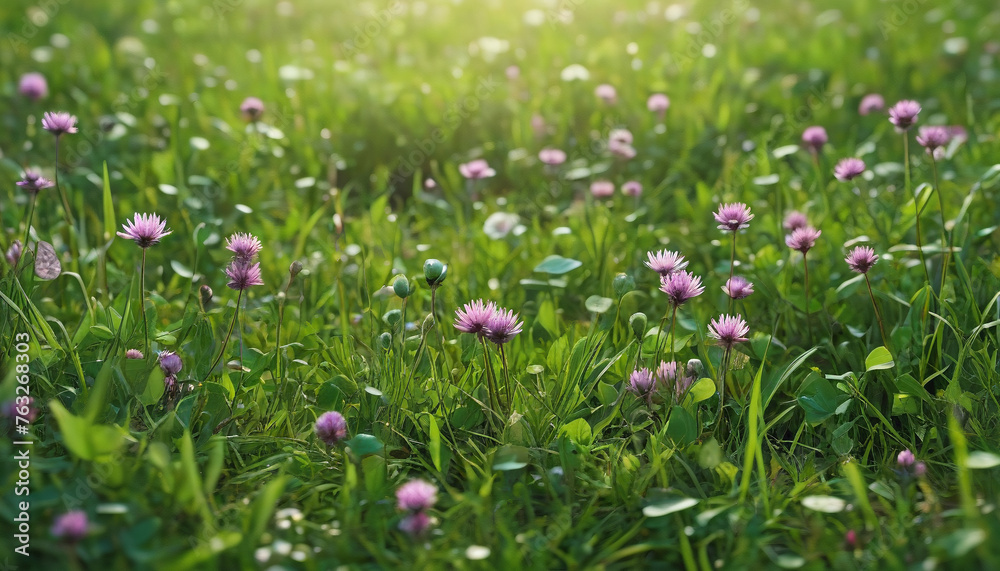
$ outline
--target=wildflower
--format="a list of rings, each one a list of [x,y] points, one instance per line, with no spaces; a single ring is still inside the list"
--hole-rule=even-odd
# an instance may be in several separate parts
[[[720,315],[718,319],[713,319],[710,324],[708,334],[719,341],[719,343],[730,350],[736,343],[748,341],[745,336],[749,331],[748,326],[741,316]]]
[[[420,479],[413,479],[398,488],[396,492],[397,504],[398,509],[402,511],[413,512],[421,512],[433,507],[437,500],[437,487],[427,481]]]
[[[16,182],[17,185],[30,194],[34,194],[43,189],[54,186],[54,182],[45,178],[35,171],[30,171],[25,171],[23,180]]]
[[[518,315],[511,310],[505,310],[499,307],[488,319],[486,325],[485,337],[489,340],[498,345],[504,344],[510,341],[518,334],[522,331],[522,322],[518,321]]]
[[[546,165],[555,166],[559,165],[565,162],[567,158],[567,156],[565,152],[559,149],[549,148],[544,148],[539,153],[539,160]]]
[[[256,97],[251,96],[244,99],[240,106],[240,110],[241,114],[246,121],[254,122],[260,119],[264,112],[265,106],[262,100]]]
[[[630,375],[627,390],[632,393],[641,398],[649,399],[654,388],[654,380],[653,375],[648,368],[641,368],[633,371]]]
[[[495,240],[504,238],[509,234],[516,229],[519,221],[518,215],[511,213],[497,212],[492,214],[485,220],[483,229],[485,234],[489,237]]]
[[[852,271],[859,273],[866,274],[875,264],[879,258],[872,248],[864,246],[858,246],[851,251],[845,259]]]
[[[425,280],[428,285],[433,288],[441,285],[445,281],[448,266],[444,264],[439,260],[435,259],[429,259],[425,261],[423,268]]]
[[[880,94],[868,94],[863,97],[859,105],[859,109],[858,110],[860,115],[867,115],[874,112],[884,111],[885,107],[885,100]]]
[[[18,90],[20,94],[34,101],[48,96],[48,88],[46,79],[42,74],[35,72],[30,72],[21,76],[18,86]]]
[[[749,227],[749,223],[754,217],[747,205],[743,203],[731,203],[729,204],[722,204],[714,215],[715,220],[719,223],[718,228],[723,231],[732,232]]]
[[[824,128],[820,126],[812,126],[807,128],[806,128],[802,135],[802,140],[813,154],[820,152],[822,148],[828,141],[828,135]]]
[[[688,368],[688,375],[681,374],[679,363],[675,361],[667,362],[662,360],[655,373],[656,381],[663,386],[668,388],[672,388],[676,399],[680,400],[694,381],[695,377],[691,373],[690,368]]]
[[[889,109],[889,119],[899,132],[905,132],[915,124],[921,109],[920,105],[916,101],[908,100],[902,100]]]
[[[72,134],[77,132],[76,121],[76,117],[67,112],[47,112],[43,114],[42,125],[43,129],[50,131],[57,137],[63,134],[68,133]]]
[[[229,280],[227,286],[235,290],[244,291],[253,286],[263,285],[261,274],[260,264],[237,260],[235,260],[224,270]]]
[[[631,180],[633,181],[628,181],[622,185],[622,192],[627,196],[635,197],[639,197],[642,193],[643,189],[642,184],[637,181]]]
[[[23,247],[19,239],[15,239],[11,244],[5,254],[5,259],[10,266],[15,267],[17,264],[21,256]]]
[[[615,88],[609,84],[601,84],[596,87],[595,91],[595,95],[606,103],[612,105],[617,102],[617,93]]]
[[[144,249],[159,243],[162,238],[173,232],[165,229],[165,220],[161,220],[159,216],[155,214],[137,214],[134,215],[134,220],[122,225],[124,231],[116,233],[120,237],[133,240],[140,247]]]
[[[632,133],[626,129],[613,129],[609,135],[609,143],[623,145],[631,145],[634,139]]]
[[[667,294],[674,306],[678,307],[692,298],[702,294],[705,288],[701,285],[701,278],[685,271],[680,271],[666,276],[661,276],[661,285],[660,290]]]
[[[251,261],[262,249],[262,244],[260,240],[254,236],[248,233],[236,233],[226,239],[226,248],[235,254],[235,259],[247,262]]]
[[[783,227],[790,232],[808,225],[808,220],[805,214],[798,211],[792,211],[785,216],[783,223]]]
[[[915,460],[915,456],[909,449],[905,449],[899,453],[897,457],[897,461],[898,465],[902,468],[908,468],[914,464]]]
[[[730,297],[735,300],[743,299],[754,293],[753,284],[742,277],[738,276],[731,277],[721,289]]]
[[[865,171],[866,165],[861,159],[851,157],[840,160],[834,168],[834,174],[837,179],[841,181],[849,181],[861,174]]]
[[[317,420],[314,427],[317,437],[322,441],[329,446],[334,446],[346,438],[347,434],[347,424],[345,419],[341,413],[334,411],[322,413]]]
[[[412,514],[405,517],[399,522],[398,527],[400,530],[414,537],[423,535],[431,525],[431,519],[427,514],[421,511]]]
[[[670,102],[669,97],[661,93],[657,93],[650,95],[647,101],[647,106],[648,110],[654,113],[657,113],[662,120],[663,115],[670,106]]]
[[[87,516],[85,512],[78,510],[73,510],[61,515],[57,517],[51,529],[52,536],[70,543],[76,543],[85,537],[88,532],[89,524]]]
[[[508,79],[512,81],[516,80],[520,75],[520,68],[516,65],[510,65],[505,69],[505,74]]]
[[[183,364],[181,359],[175,352],[169,351],[161,351],[158,356],[158,360],[160,368],[166,376],[176,376],[181,371]]]
[[[136,349],[128,349],[125,354],[125,359],[144,359],[144,354],[140,350]]]
[[[496,304],[493,302],[484,303],[481,299],[464,304],[463,308],[456,310],[456,320],[454,324],[455,328],[462,332],[474,334],[484,337],[488,334],[488,325],[491,319],[498,310]]]
[[[920,128],[916,139],[919,144],[925,148],[928,154],[933,154],[935,150],[948,144],[951,138],[948,128],[939,126],[927,126]]]
[[[785,236],[786,245],[790,248],[806,254],[809,250],[815,246],[815,242],[822,232],[810,226],[795,229],[791,234]]]
[[[486,160],[480,159],[476,159],[466,163],[459,165],[459,171],[462,176],[467,179],[474,180],[493,177],[496,173],[495,169],[490,168]]]
[[[432,178],[427,178],[426,180],[425,178],[423,185],[425,190],[432,190],[436,188],[437,188],[437,184],[435,180]]]
[[[596,181],[591,184],[590,189],[591,194],[596,198],[605,198],[613,196],[615,190],[615,186],[611,181]]]
[[[24,419],[21,423],[32,423],[38,417],[38,410],[34,405],[34,401],[33,397],[19,396],[0,405],[0,415],[8,419],[12,422],[17,423],[16,417],[20,417]],[[19,399],[27,398],[27,401],[21,400],[19,405]]]
[[[655,253],[651,252],[647,252],[648,261],[644,262],[649,268],[657,272],[663,277],[674,274],[684,269],[688,264],[682,255],[677,252],[665,250],[661,250]]]

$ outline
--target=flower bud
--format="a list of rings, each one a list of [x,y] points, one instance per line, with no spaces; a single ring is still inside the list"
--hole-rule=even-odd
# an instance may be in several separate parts
[[[428,314],[423,321],[421,325],[421,334],[426,335],[434,326],[435,322],[433,314]]]
[[[646,331],[647,321],[647,316],[641,312],[637,312],[630,317],[629,324],[633,332],[637,339],[641,340]]]
[[[437,259],[429,259],[425,261],[423,268],[425,279],[429,286],[434,287],[441,285],[445,279],[447,272],[447,266]]]
[[[385,350],[388,351],[392,344],[392,335],[387,332],[383,332],[378,338],[380,346]]]
[[[395,294],[400,298],[405,299],[411,292],[410,285],[408,280],[405,275],[400,275],[393,283],[392,287]]]
[[[200,288],[200,292],[201,302],[203,306],[207,308],[211,303],[214,294],[212,288],[207,285],[202,285]]]
[[[393,309],[388,311],[383,315],[383,319],[386,324],[393,328],[398,325],[401,319],[402,315],[400,309]]]
[[[635,289],[635,280],[629,275],[625,273],[618,273],[613,280],[613,290],[615,295],[619,300],[626,294]]]
[[[294,279],[303,269],[303,265],[301,261],[295,260],[290,264],[289,269],[290,278]]]
[[[696,358],[688,360],[686,367],[687,374],[696,378],[700,378],[703,370],[703,364],[701,360]]]

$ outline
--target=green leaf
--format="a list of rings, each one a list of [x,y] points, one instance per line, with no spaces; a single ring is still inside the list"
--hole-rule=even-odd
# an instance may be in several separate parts
[[[559,433],[565,435],[578,445],[584,446],[588,446],[592,443],[593,437],[591,427],[587,421],[581,417],[564,425],[560,428]]]
[[[833,415],[840,406],[850,398],[848,395],[838,390],[828,381],[824,379],[818,379],[804,387],[797,400],[805,412],[806,420],[811,424],[818,424]]]
[[[644,516],[651,518],[660,517],[688,509],[698,504],[699,500],[692,498],[677,496],[667,496],[655,500],[644,507],[642,511]]]
[[[428,447],[432,461],[436,470],[440,472],[442,470],[441,453],[441,439],[440,430],[436,418],[433,414],[427,413],[428,423],[428,432],[429,436]]]
[[[556,255],[550,255],[534,268],[534,272],[546,273],[552,275],[561,275],[573,270],[581,266],[582,262],[577,260],[566,258]]]
[[[697,423],[692,414],[682,407],[675,405],[672,409],[666,430],[666,434],[670,438],[679,446],[685,446],[693,442],[698,436],[698,430]]]
[[[1000,455],[988,452],[980,451],[970,451],[966,463],[966,467],[970,469],[989,469],[1000,465]]]
[[[715,382],[709,378],[701,378],[689,389],[689,397],[692,403],[696,403],[701,402],[710,398],[715,394],[716,390]]]
[[[55,400],[49,402],[49,408],[56,420],[66,448],[77,458],[89,461],[115,453],[123,442],[123,435],[116,427],[100,425],[94,425],[84,418],[76,416],[66,410],[59,401]]]
[[[586,309],[591,312],[598,314],[602,314],[610,310],[614,302],[611,298],[603,297],[594,295],[588,298],[585,303]]]
[[[345,443],[355,455],[361,457],[376,453],[382,450],[384,445],[375,436],[367,434],[359,434]]]
[[[934,542],[933,546],[938,549],[944,550],[950,558],[960,558],[967,554],[981,544],[987,537],[986,531],[980,529],[961,529],[942,537]]]
[[[866,371],[889,369],[894,366],[893,358],[888,349],[884,346],[880,346],[873,350],[868,356],[865,361]]]
[[[915,379],[907,373],[897,377],[894,381],[897,389],[900,393],[916,397],[928,403],[932,402],[931,396],[923,386]]]

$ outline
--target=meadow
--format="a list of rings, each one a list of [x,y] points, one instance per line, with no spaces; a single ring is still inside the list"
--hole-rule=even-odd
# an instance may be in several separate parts
[[[1000,255],[1000,11],[995,2],[723,0],[672,3],[656,0],[129,1],[5,0],[0,8],[0,289],[0,569],[869,569],[1000,569]]]

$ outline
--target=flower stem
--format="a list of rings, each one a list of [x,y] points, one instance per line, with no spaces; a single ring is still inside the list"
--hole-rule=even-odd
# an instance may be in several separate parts
[[[951,248],[951,236],[946,227],[945,206],[942,194],[942,189],[939,183],[937,164],[933,153],[931,153],[934,187],[935,192],[938,196],[941,222],[941,235],[943,256],[940,285],[940,295],[943,296],[950,258]]]
[[[809,279],[808,269],[807,252],[803,254],[804,276],[805,304],[805,312],[807,327],[807,340],[810,345],[812,342],[811,319],[810,302]]]
[[[25,256],[28,249],[28,242],[30,235],[30,229],[32,222],[37,196],[37,193],[32,193],[29,204],[24,237],[21,247],[21,253],[14,266],[13,272],[16,278],[21,261]]]
[[[867,273],[864,274],[866,283],[877,319],[883,343],[888,349],[889,346],[889,341],[887,336],[886,336],[881,315],[873,293]]]
[[[674,337],[675,333],[676,315],[678,306],[674,305],[672,313],[671,324],[670,336],[671,352],[671,362],[675,362],[675,339]],[[658,363],[654,363],[654,366],[658,366]]]
[[[919,206],[919,197],[914,195],[916,220],[916,243],[922,268],[925,274],[926,283],[930,284],[930,278],[926,263],[922,246],[920,219],[921,210]],[[911,192],[910,171],[909,162],[909,140],[908,133],[904,131],[903,135],[904,149],[904,170],[905,186],[908,197]]]
[[[140,311],[143,317],[144,333],[144,349],[148,355],[149,348],[148,323],[145,309],[144,276],[145,275],[146,255],[146,248],[142,248],[142,258],[140,272]]]
[[[735,253],[736,247],[736,241],[737,233],[734,229],[733,234],[731,253],[730,268],[729,277],[729,282],[726,284],[731,284],[732,279],[734,275]],[[730,295],[729,300],[728,310],[731,314],[732,311],[734,300]]]
[[[227,345],[235,326],[239,312],[243,290],[240,290],[237,298],[235,312],[223,344],[219,353],[209,369],[205,381],[207,381],[212,372],[224,355]]]

